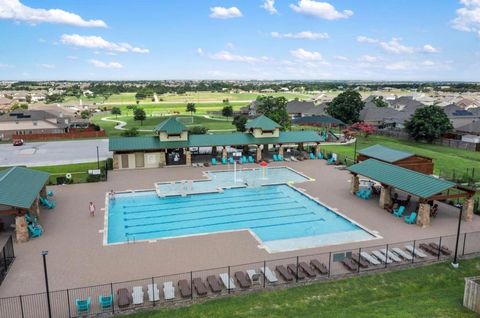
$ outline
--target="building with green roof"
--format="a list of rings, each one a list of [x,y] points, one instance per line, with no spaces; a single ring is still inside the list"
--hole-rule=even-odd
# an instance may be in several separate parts
[[[318,146],[322,140],[316,131],[280,131],[280,125],[264,115],[262,115],[246,123],[246,132],[239,132],[197,135],[189,134],[187,127],[181,123],[177,121],[175,117],[171,117],[157,125],[152,136],[128,137],[110,137],[109,142],[109,149],[114,153],[114,169],[150,168],[161,167],[168,165],[191,165],[193,152],[201,148],[211,149],[212,156],[216,157],[217,151],[221,151],[221,157],[228,157],[227,148],[234,147],[241,149],[255,148],[255,159],[258,161],[262,160],[262,151],[265,156],[269,146],[277,147],[279,154],[283,154],[283,148],[292,147],[316,146],[316,151],[320,151]]]

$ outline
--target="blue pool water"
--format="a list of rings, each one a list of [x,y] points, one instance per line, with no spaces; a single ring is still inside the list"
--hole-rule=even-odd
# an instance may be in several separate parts
[[[150,240],[190,235],[213,233],[236,230],[249,229],[254,233],[264,246],[274,251],[285,250],[370,239],[374,238],[367,231],[293,188],[285,184],[254,187],[248,187],[227,189],[220,193],[195,194],[184,196],[169,196],[160,198],[155,191],[147,192],[118,194],[115,200],[110,202],[108,210],[108,243],[118,243],[130,241]]]

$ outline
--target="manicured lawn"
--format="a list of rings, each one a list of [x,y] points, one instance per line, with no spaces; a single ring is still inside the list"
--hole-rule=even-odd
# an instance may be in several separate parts
[[[72,174],[72,178],[75,183],[81,183],[85,182],[88,175],[88,170],[92,170],[97,169],[97,162],[91,162],[87,163],[83,163],[62,165],[42,166],[34,167],[30,167],[30,169],[43,171],[47,172],[51,174],[50,179],[51,183],[56,183],[56,178],[65,176],[68,172]],[[105,161],[100,161],[100,168],[105,167]]]
[[[332,317],[474,317],[478,316],[462,306],[464,283],[464,277],[480,275],[480,259],[462,261],[458,270],[452,269],[449,263],[445,263],[388,273],[352,278],[334,282],[318,283],[306,286],[274,291],[264,291],[245,295],[233,296],[183,308],[162,310],[134,314],[125,317],[133,318],[216,317]]]

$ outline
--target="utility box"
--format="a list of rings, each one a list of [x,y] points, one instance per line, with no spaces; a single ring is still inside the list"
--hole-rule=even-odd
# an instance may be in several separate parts
[[[480,314],[480,276],[476,277],[465,278],[465,285],[463,305],[467,308],[475,312]]]

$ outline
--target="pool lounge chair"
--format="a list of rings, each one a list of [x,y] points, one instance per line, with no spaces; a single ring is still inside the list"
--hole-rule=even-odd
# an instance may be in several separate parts
[[[207,280],[207,284],[208,284],[210,288],[213,293],[220,293],[222,290],[222,286],[219,281],[217,276],[215,275],[209,275],[206,280]]]
[[[238,282],[240,287],[243,289],[250,288],[251,286],[251,282],[247,275],[242,271],[238,271],[236,272],[235,272],[234,276]]]
[[[117,290],[117,304],[119,308],[126,308],[130,306],[131,302],[131,296],[127,288],[122,288]]]
[[[277,283],[278,281],[278,279],[273,271],[268,267],[261,267],[260,270],[264,275],[266,280],[270,283]]]
[[[279,154],[278,157],[279,161],[283,161],[284,160],[283,156]]]
[[[247,156],[242,156],[241,158],[241,162],[244,164],[249,162],[248,161],[246,157]]]
[[[310,160],[312,160],[316,159],[314,154],[312,153],[310,153],[309,156]]]
[[[328,270],[326,266],[322,263],[316,259],[312,259],[310,262],[310,265],[315,269],[322,275],[326,275],[328,274]]]
[[[228,273],[222,273],[218,276],[220,276],[222,282],[227,289],[232,290],[236,289],[236,286],[232,277],[229,277]]]
[[[111,295],[106,296],[100,295],[98,297],[99,306],[101,310],[104,310],[111,309],[113,304],[113,296]]]
[[[406,245],[405,248],[416,257],[422,258],[426,258],[428,256],[425,254],[417,247],[414,248],[413,245]]]
[[[34,226],[31,224],[28,225],[28,230],[30,234],[31,237],[33,238],[41,236],[42,232],[41,228],[39,227]]]
[[[401,262],[402,260],[395,254],[391,251],[386,249],[380,249],[380,251],[383,255],[387,255],[392,261],[397,262]]]
[[[436,243],[433,242],[429,244],[433,249],[440,250],[440,252],[444,255],[448,256],[452,254],[452,251],[445,246],[443,245],[439,247],[440,246]]]
[[[247,275],[252,283],[252,285],[255,284],[259,284],[260,282],[260,276],[254,269],[250,269],[246,271]]]
[[[255,162],[253,156],[249,155],[248,158],[248,162],[250,163],[254,163]]]
[[[289,272],[285,266],[281,265],[277,265],[275,269],[285,281],[290,282],[294,280],[294,276]]]
[[[371,264],[374,265],[380,265],[381,263],[377,258],[373,256],[366,252],[361,252],[360,255]]]
[[[134,306],[135,305],[142,305],[144,302],[144,292],[142,287],[140,286],[135,286],[137,287],[133,287],[132,297]]]
[[[229,157],[228,160],[228,161],[230,164],[234,164],[234,158],[233,157]]]
[[[335,164],[336,161],[334,157],[332,157],[327,160],[327,165],[331,165]]]
[[[192,280],[193,286],[194,288],[197,294],[197,295],[202,297],[207,295],[208,291],[206,286],[202,280],[201,278],[195,278]]]
[[[416,220],[416,216],[417,216],[416,212],[412,212],[410,215],[405,217],[404,219],[406,223],[410,224],[414,224]]]
[[[212,165],[216,165],[217,163],[217,162],[216,158],[211,158],[211,163]]]
[[[348,270],[354,272],[358,270],[358,266],[351,258],[347,257],[346,256],[341,262]]]
[[[421,243],[420,245],[419,243],[419,247],[423,250],[432,255],[438,257],[440,255],[440,251],[437,249],[432,248],[431,246],[425,243]]]
[[[299,262],[298,267],[304,272],[308,278],[312,278],[316,276],[316,274],[314,270],[305,262]]]
[[[393,247],[395,248],[391,248],[391,251],[403,258],[404,260],[409,261],[413,260],[413,259],[412,255],[397,247]]]
[[[403,206],[401,206],[397,209],[393,209],[393,215],[397,217],[402,217],[405,210],[405,206],[401,205]]]
[[[150,302],[159,301],[160,299],[160,292],[158,288],[156,283],[152,284],[148,284],[147,287],[147,291],[148,297]]]
[[[323,155],[320,151],[317,156],[318,159],[323,159]]]
[[[89,313],[90,309],[91,302],[91,298],[89,297],[85,299],[76,299],[75,301],[77,313],[78,315],[87,314]]]
[[[278,156],[277,154],[273,154],[273,161],[279,161]]]
[[[389,257],[377,250],[371,252],[375,257],[383,263],[385,263],[389,264],[393,262]]]
[[[224,157],[222,157],[221,160],[221,162],[223,165],[227,164],[227,159]]]
[[[352,253],[351,255],[351,259],[353,259],[360,267],[364,268],[368,268],[369,266],[369,262],[360,255],[356,253]]]
[[[189,298],[192,296],[192,292],[190,284],[186,279],[181,279],[183,280],[179,280],[177,284],[180,292],[180,295],[184,298]]]
[[[306,276],[304,272],[294,264],[293,265],[292,263],[287,265],[287,268],[290,272],[295,277],[299,280],[302,280],[306,278]]]

